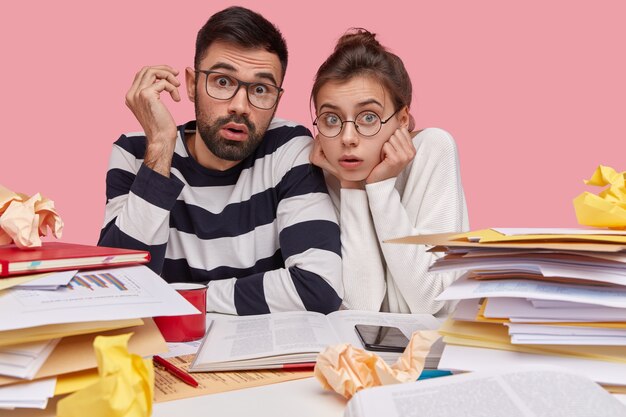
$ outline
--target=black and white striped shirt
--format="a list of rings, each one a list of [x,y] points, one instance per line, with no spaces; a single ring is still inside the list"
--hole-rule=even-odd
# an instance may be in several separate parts
[[[339,229],[336,216],[320,170],[308,163],[312,142],[309,130],[286,120],[274,119],[256,151],[240,163],[225,171],[210,170],[200,165],[190,154],[183,139],[186,132],[195,130],[195,121],[180,126],[169,179],[143,165],[146,143],[145,135],[141,133],[123,135],[114,143],[106,179],[107,200],[104,224],[99,241],[99,245],[150,250],[152,258],[149,266],[169,282],[208,282],[207,310],[242,315],[294,310],[312,310],[326,313],[336,310],[341,302],[342,290]]]

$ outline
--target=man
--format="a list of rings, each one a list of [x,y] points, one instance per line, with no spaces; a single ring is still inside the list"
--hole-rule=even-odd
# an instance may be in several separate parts
[[[193,69],[187,68],[185,74],[187,97],[195,103],[196,121],[177,127],[170,113],[160,99],[160,94],[169,94],[176,101],[180,101],[178,71],[166,65],[143,68],[136,76],[125,100],[145,132],[123,135],[114,144],[107,176],[107,201],[104,225],[99,240],[100,245],[150,250],[152,257],[149,266],[169,282],[208,282],[207,310],[240,315],[304,309],[328,313],[339,308],[342,293],[339,230],[336,217],[320,171],[309,164],[311,134],[305,127],[273,117],[283,91],[281,87],[287,64],[287,48],[282,35],[274,25],[258,14],[242,7],[230,7],[212,16],[198,33]]]

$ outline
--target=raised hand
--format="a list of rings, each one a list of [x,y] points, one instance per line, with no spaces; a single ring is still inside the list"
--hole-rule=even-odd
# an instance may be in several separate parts
[[[410,134],[407,128],[398,128],[381,149],[381,162],[374,168],[365,181],[368,184],[383,181],[398,176],[402,171],[414,158],[417,153]]]
[[[169,93],[173,100],[177,102],[181,100],[178,88],[180,84],[177,78],[178,70],[166,65],[148,66],[143,68],[137,73],[131,86],[126,95],[126,103],[141,125],[146,135],[147,141],[146,154],[143,162],[149,167],[168,177],[177,134],[176,124],[171,114],[162,101],[160,96],[163,91]]]

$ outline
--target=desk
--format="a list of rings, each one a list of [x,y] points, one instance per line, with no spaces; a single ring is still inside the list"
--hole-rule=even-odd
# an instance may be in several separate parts
[[[311,378],[298,380],[204,396],[154,404],[153,417],[167,417],[182,416],[186,417],[207,416],[278,417],[282,416],[315,417],[342,417],[347,400],[333,392],[323,390],[317,379]]]

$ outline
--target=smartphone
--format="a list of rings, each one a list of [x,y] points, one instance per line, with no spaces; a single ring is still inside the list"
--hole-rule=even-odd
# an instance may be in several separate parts
[[[365,325],[359,324],[355,326],[355,330],[359,338],[366,350],[375,351],[403,352],[409,341],[405,334],[401,330],[396,327],[372,325]]]

